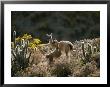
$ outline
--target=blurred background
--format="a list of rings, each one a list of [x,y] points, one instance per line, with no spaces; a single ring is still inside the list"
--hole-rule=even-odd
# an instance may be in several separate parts
[[[57,39],[58,40],[67,40],[72,41],[84,39],[90,39],[98,37],[100,37],[100,12],[98,11],[12,11],[11,14],[11,33],[13,33],[13,32],[15,29],[17,33],[17,37],[22,35],[26,33],[32,35],[32,37],[37,38],[35,37],[42,39],[40,40],[44,42],[42,43],[46,43],[48,41],[48,37],[46,36],[47,32],[48,34],[53,33],[53,37]],[[10,34],[12,35],[14,34]]]

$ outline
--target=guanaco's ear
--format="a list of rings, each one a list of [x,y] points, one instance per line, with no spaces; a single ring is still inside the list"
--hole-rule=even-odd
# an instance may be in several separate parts
[[[53,33],[49,34],[47,34],[45,35],[50,37],[51,35],[51,38]]]
[[[57,39],[55,39],[54,42],[58,43]]]
[[[52,36],[53,33],[49,34]]]

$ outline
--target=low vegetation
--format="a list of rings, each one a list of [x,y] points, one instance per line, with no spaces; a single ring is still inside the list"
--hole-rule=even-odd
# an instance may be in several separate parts
[[[62,53],[62,47],[61,49],[56,47],[57,46],[53,46],[55,40],[51,37],[52,43],[50,40],[48,44],[43,44],[41,40],[38,38],[33,38],[31,35],[25,34],[16,38],[16,31],[14,31],[13,34],[13,42],[11,42],[11,76],[14,77],[99,77],[100,75],[100,38],[89,39],[85,39],[77,41],[71,42],[73,46],[73,48],[69,53],[70,55],[68,56],[64,53]],[[59,43],[61,42],[59,41],[58,41]]]

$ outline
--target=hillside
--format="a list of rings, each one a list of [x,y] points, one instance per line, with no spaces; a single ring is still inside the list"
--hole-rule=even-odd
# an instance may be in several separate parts
[[[24,34],[25,33],[31,34],[33,37],[37,37],[41,39],[42,39],[43,42],[47,42],[46,40],[47,36],[46,38],[45,34],[50,33],[54,33],[54,37],[58,39],[59,40],[68,40],[74,42],[72,41],[79,40],[87,38],[90,39],[100,37],[100,11],[30,11],[12,11],[11,14],[11,18],[12,18],[11,22],[11,26],[12,30],[11,32],[12,34],[15,29],[17,32],[17,37]],[[65,36],[66,34],[66,38]]]

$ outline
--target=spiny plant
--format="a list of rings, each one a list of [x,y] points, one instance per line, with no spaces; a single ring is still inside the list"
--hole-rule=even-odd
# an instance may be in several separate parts
[[[88,43],[86,44],[85,45],[83,41],[82,43],[82,50],[84,59],[83,60],[84,63],[90,62],[91,57],[93,53],[92,46],[92,45]],[[87,45],[87,52],[85,51],[85,47],[83,46]]]
[[[40,39],[36,38],[37,39],[32,39],[32,36],[27,34],[24,34],[21,38],[20,36],[16,38],[16,31],[14,31],[13,34],[13,42],[11,43],[12,45],[11,49],[12,48],[11,50],[12,54],[12,60],[11,58],[12,62],[12,67],[11,68],[12,72],[12,76],[15,76],[16,74],[16,72],[29,66],[29,60],[31,56],[31,52],[28,51],[28,47],[34,48],[40,43],[41,43]]]

